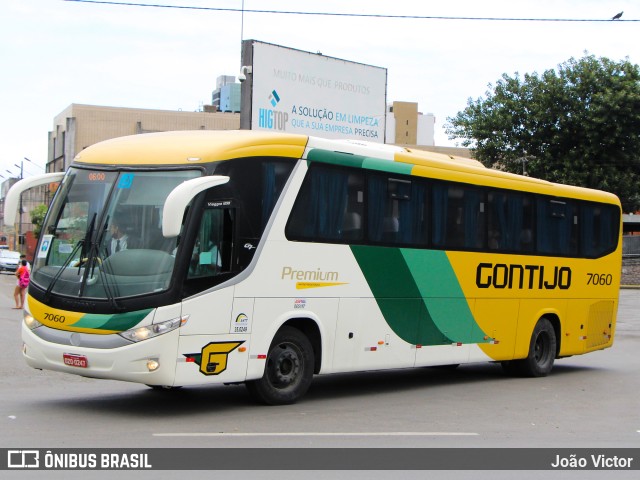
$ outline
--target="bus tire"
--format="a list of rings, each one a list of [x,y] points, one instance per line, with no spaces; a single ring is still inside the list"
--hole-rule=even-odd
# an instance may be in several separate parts
[[[547,318],[541,318],[536,325],[532,334],[528,355],[525,359],[501,363],[506,373],[529,377],[543,377],[548,375],[552,371],[557,349],[557,339],[554,327]]]
[[[313,348],[308,338],[300,330],[285,325],[276,334],[269,349],[267,356],[264,375],[259,379],[246,382],[246,386],[250,394],[255,400],[268,405],[282,405],[294,403],[304,395],[311,384],[314,368]]]

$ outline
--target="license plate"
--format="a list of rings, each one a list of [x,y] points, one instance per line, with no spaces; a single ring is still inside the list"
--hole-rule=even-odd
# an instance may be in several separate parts
[[[88,361],[85,356],[68,354],[63,354],[63,360],[65,365],[81,368],[88,368]]]

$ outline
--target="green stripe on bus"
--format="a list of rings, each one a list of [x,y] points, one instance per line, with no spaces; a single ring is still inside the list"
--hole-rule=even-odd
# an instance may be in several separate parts
[[[390,248],[352,245],[351,249],[362,271],[380,309],[386,321],[394,332],[405,341],[412,344],[431,345],[447,343],[452,343],[449,339],[444,338],[442,333],[432,320],[418,289],[413,276],[404,259],[401,251],[396,248]]]
[[[417,345],[442,345],[456,343],[485,343],[484,334],[475,321],[445,252],[354,245],[350,247],[386,321],[394,332],[406,342]]]
[[[361,168],[399,174],[410,175],[413,167],[411,164],[395,162],[395,161],[331,151],[319,149],[312,149],[307,156],[307,161],[345,166],[350,167]]]
[[[413,165],[405,163],[401,163],[389,160],[385,160],[374,158],[366,157],[363,162],[362,167],[366,169],[382,171],[390,173],[400,174],[407,175],[411,175]]]
[[[426,302],[430,317],[439,329],[456,342],[469,343],[485,343],[485,333],[480,328],[474,318],[462,289],[445,251],[410,249],[401,249],[403,256],[422,297]]]
[[[93,314],[88,314],[82,317],[79,321],[74,324],[74,327],[102,330],[125,331],[133,327],[142,321],[153,309],[146,309],[120,314],[107,315]]]
[[[359,168],[361,168],[366,157],[355,155],[318,149],[313,149],[308,152],[307,157],[308,161],[324,163]]]

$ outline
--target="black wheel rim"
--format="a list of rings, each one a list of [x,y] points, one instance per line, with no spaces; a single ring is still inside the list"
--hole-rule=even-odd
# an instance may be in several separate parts
[[[540,365],[545,364],[547,360],[549,355],[549,339],[547,334],[543,332],[544,333],[540,333],[536,339],[534,347],[534,357],[536,364]]]
[[[269,357],[267,365],[269,381],[275,388],[282,389],[296,385],[299,382],[303,368],[303,360],[301,352],[295,345],[288,343],[281,343],[274,348]]]

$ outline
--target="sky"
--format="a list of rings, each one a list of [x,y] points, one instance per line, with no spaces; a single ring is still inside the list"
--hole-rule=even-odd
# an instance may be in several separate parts
[[[235,11],[130,6],[57,0],[1,0],[0,5],[0,176],[18,176],[22,165],[24,177],[43,173],[47,157],[47,133],[53,129],[53,118],[71,103],[149,109],[196,111],[210,102],[218,75],[239,75],[241,39],[253,39],[388,69],[387,101],[418,102],[419,111],[436,115],[435,145],[455,146],[457,141],[448,139],[444,129],[447,119],[462,111],[470,98],[486,97],[487,90],[504,74],[511,76],[553,69],[571,58],[580,58],[587,54],[640,64],[640,1],[596,0],[396,0],[392,2],[379,0],[112,0],[113,2],[228,9]],[[249,10],[271,10],[452,18],[385,18],[257,13]],[[590,20],[607,20],[624,10],[621,21],[511,21],[481,20],[488,18]]]

